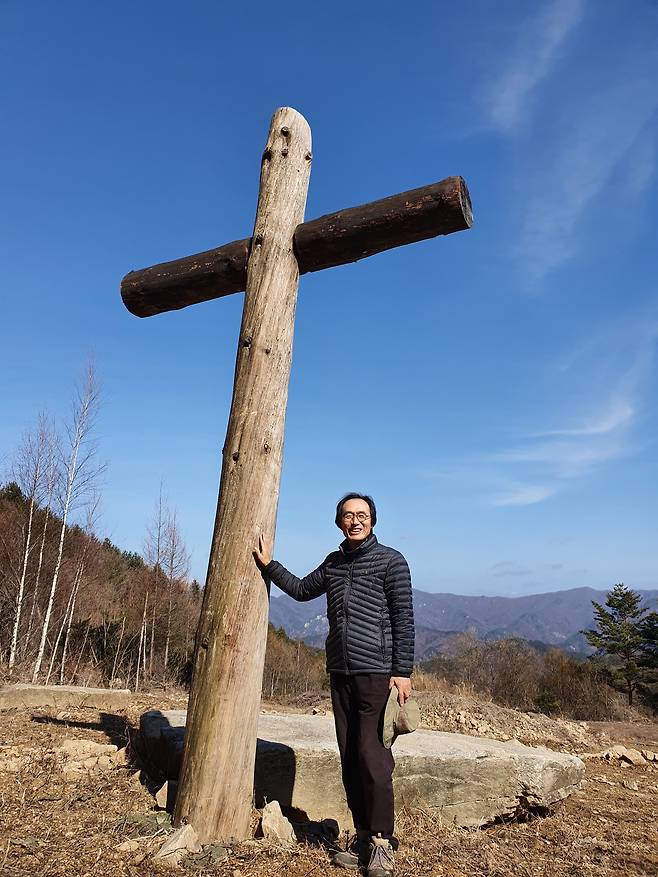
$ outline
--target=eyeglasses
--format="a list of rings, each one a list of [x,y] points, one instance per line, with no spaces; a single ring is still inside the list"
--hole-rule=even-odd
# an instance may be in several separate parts
[[[343,521],[350,522],[356,518],[359,522],[363,523],[370,518],[370,514],[363,512],[346,512],[341,515]]]

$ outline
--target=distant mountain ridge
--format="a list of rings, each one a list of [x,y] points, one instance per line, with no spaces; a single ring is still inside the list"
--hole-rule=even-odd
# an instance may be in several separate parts
[[[414,606],[417,630],[416,660],[423,660],[438,652],[448,637],[458,632],[471,631],[478,639],[499,639],[512,636],[557,646],[569,651],[582,651],[585,644],[579,630],[593,626],[593,600],[604,604],[608,592],[584,587],[569,590],[514,597],[457,595],[446,593],[431,593],[414,589]],[[288,635],[314,646],[323,647],[328,629],[324,596],[302,604],[285,595],[273,597],[270,603],[270,620],[275,627],[283,627]],[[650,608],[657,609],[658,589],[638,592]]]

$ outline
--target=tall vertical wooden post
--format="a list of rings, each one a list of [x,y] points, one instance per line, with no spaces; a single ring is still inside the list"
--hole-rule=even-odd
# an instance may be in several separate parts
[[[223,457],[220,491],[201,618],[196,639],[194,672],[188,711],[187,735],[173,824],[191,823],[201,842],[247,837],[250,820],[258,717],[267,632],[268,594],[251,554],[259,533],[274,534],[282,458],[284,431],[299,271],[293,248],[294,228],[303,221],[311,161],[311,131],[305,119],[292,108],[281,108],[274,113],[262,162],[258,207],[248,264],[246,292],[237,355],[234,390]]]

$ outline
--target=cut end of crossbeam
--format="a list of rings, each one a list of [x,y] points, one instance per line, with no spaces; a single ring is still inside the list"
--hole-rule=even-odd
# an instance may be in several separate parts
[[[245,290],[247,261],[251,240],[247,238],[229,243],[221,247],[171,262],[161,263],[148,268],[130,272],[121,280],[121,296],[126,307],[134,316],[145,317],[185,307],[192,304]]]
[[[465,223],[467,228],[471,228],[473,224],[473,218],[472,205],[469,191],[465,181],[462,177],[458,177],[460,185],[459,188],[459,198]]]

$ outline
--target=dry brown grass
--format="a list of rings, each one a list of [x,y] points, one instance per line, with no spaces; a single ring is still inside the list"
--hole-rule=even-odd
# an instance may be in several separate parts
[[[138,841],[138,849],[124,853],[116,847],[132,834],[124,818],[128,813],[153,811],[154,802],[134,768],[118,768],[65,783],[52,749],[67,736],[124,743],[140,712],[155,705],[153,700],[135,700],[126,714],[105,715],[89,709],[57,714],[32,715],[28,710],[1,715],[1,743],[32,750],[18,773],[0,773],[0,876],[5,877],[97,877],[146,877],[167,873],[152,863],[152,855],[162,842],[163,828]],[[582,791],[556,807],[548,816],[523,823],[499,825],[476,831],[459,830],[441,823],[434,815],[417,810],[402,813],[398,820],[398,834],[403,842],[397,858],[398,877],[513,877],[634,877],[658,875],[658,770],[650,766],[621,768],[598,761],[587,761],[587,781]],[[289,850],[255,841],[231,846],[228,860],[209,867],[188,866],[178,873],[224,877],[262,877],[284,873],[289,877],[314,877],[333,872],[325,849],[300,843]],[[656,725],[607,726],[607,734],[618,743],[655,740]],[[158,707],[181,706],[180,700],[158,699]],[[622,785],[629,780],[638,784],[637,792]]]

